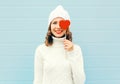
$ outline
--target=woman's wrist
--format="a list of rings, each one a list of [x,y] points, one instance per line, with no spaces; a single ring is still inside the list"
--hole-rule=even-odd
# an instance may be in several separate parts
[[[69,51],[73,51],[74,48],[73,45],[67,50]]]

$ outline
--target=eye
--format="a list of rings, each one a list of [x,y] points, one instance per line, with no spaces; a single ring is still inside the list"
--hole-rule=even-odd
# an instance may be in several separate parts
[[[57,21],[54,21],[53,24],[57,24]]]

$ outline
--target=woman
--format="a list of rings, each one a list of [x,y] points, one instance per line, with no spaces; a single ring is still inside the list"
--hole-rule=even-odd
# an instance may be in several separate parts
[[[40,44],[36,50],[35,55],[34,76],[34,84],[84,84],[85,80],[85,77],[83,59],[81,49],[79,46],[72,43],[72,34],[70,31],[69,27],[70,23],[70,19],[69,15],[65,9],[61,6],[59,6],[51,12],[49,17],[48,24],[49,26],[45,41],[45,43],[41,45]]]

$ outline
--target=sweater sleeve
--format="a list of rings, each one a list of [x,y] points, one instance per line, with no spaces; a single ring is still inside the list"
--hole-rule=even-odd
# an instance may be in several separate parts
[[[85,78],[86,80],[85,76],[84,67],[83,58],[82,54],[81,49],[78,45],[74,45],[74,47],[73,51],[67,52],[67,54],[72,70],[72,75],[74,84],[84,84],[85,82]]]
[[[43,75],[42,77],[43,73],[43,62],[40,52],[40,48],[38,47],[35,52],[34,65],[34,79],[33,84],[42,84],[42,79]]]

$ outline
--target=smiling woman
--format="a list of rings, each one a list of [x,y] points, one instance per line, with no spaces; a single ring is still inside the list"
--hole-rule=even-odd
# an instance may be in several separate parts
[[[69,15],[65,9],[61,6],[58,6],[57,8],[50,13],[48,24],[49,26],[45,41],[45,43],[38,46],[35,53],[35,57],[34,72],[34,84],[84,84],[85,82],[85,76],[83,59],[81,49],[78,45],[74,44],[73,45],[72,38],[72,33],[71,33],[69,28],[70,24],[70,19]]]
[[[63,36],[64,34],[65,36],[66,30],[64,30],[59,26],[59,22],[62,20],[65,20],[63,18],[59,17],[57,18],[56,18],[52,21],[51,26],[51,32],[54,36],[59,38]]]

